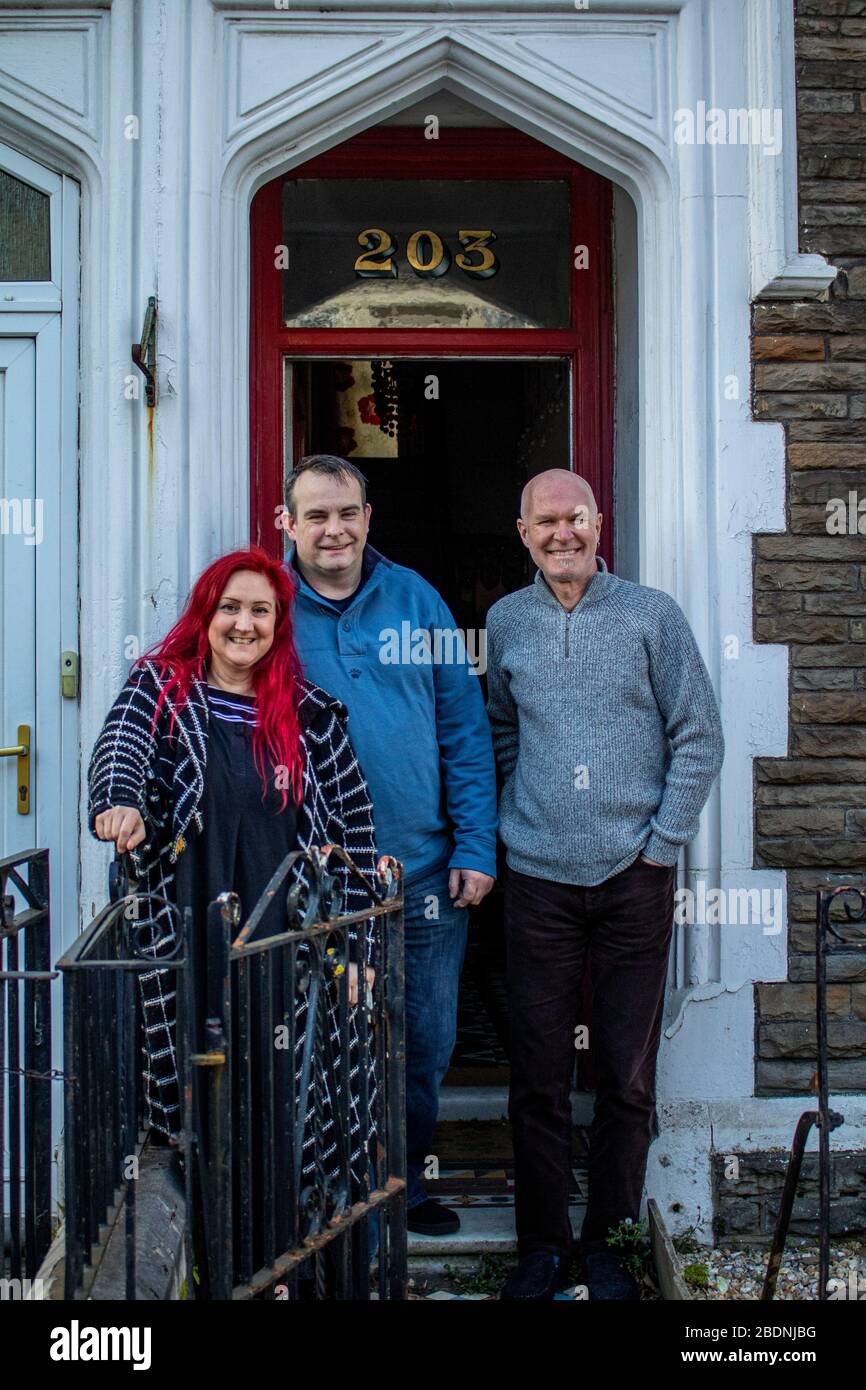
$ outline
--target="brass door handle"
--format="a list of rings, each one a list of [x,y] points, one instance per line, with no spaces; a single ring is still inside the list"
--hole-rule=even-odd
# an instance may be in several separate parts
[[[18,760],[17,775],[17,809],[19,814],[26,815],[30,813],[30,773],[31,729],[28,724],[18,726],[18,744],[7,747],[0,747],[0,757],[17,756]]]

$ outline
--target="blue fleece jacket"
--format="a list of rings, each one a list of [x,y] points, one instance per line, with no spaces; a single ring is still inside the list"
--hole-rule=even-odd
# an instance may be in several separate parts
[[[294,617],[296,644],[306,677],[343,701],[349,712],[348,731],[372,793],[378,853],[390,853],[402,861],[408,881],[442,864],[496,875],[496,785],[492,741],[479,682],[463,648],[435,634],[455,632],[455,620],[437,591],[420,575],[381,556],[368,544],[365,550],[364,582],[343,612],[309,586],[295,567],[293,550],[286,559],[296,590]]]

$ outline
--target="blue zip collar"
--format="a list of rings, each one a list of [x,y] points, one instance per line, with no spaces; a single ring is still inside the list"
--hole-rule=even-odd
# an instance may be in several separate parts
[[[303,594],[334,615],[351,612],[376,587],[383,577],[386,570],[394,568],[394,564],[368,543],[364,548],[361,586],[350,604],[343,610],[338,609],[333,602],[313,589],[298,569],[296,548],[293,544],[284,556],[285,566],[298,594]]]

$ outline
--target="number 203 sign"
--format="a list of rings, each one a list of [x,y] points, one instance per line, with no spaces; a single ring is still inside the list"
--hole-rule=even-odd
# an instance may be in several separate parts
[[[364,278],[397,278],[398,270],[395,259],[399,243],[388,231],[378,228],[368,228],[358,233],[357,242],[365,250],[355,261],[355,275]],[[406,258],[415,275],[425,278],[436,278],[448,272],[453,262],[450,248],[434,230],[419,230],[411,233],[406,245]],[[496,239],[495,231],[488,230],[459,230],[456,235],[462,249],[454,258],[455,265],[468,276],[478,279],[488,279],[499,271],[500,261],[488,244]]]

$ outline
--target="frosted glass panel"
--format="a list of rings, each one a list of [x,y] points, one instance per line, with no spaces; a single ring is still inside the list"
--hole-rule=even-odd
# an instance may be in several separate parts
[[[0,281],[49,281],[51,277],[50,256],[50,200],[47,194],[16,178],[4,170],[0,170]]]

